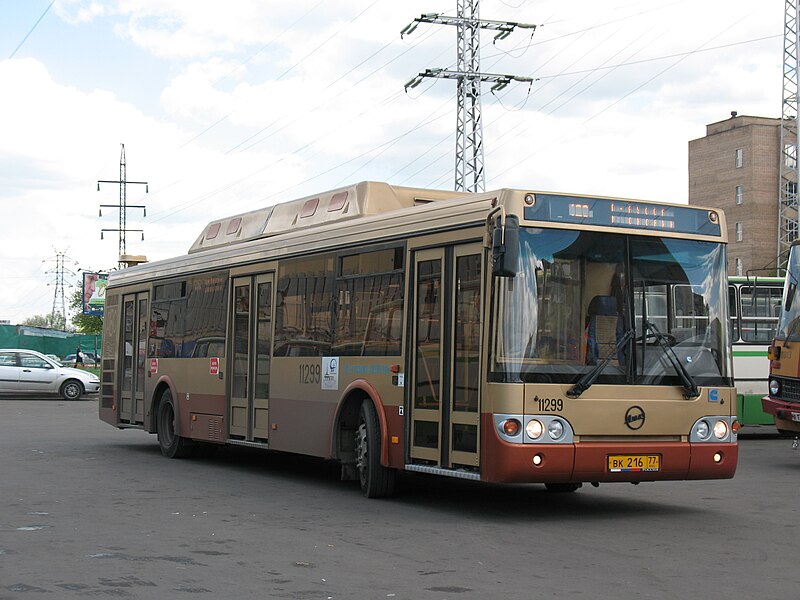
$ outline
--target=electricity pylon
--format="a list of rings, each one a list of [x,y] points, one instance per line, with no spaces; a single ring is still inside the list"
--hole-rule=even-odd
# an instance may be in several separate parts
[[[58,251],[54,249],[56,253],[54,258],[44,260],[43,262],[54,261],[56,266],[52,269],[45,272],[54,276],[53,282],[47,284],[55,286],[54,296],[50,320],[51,326],[63,330],[66,328],[66,303],[65,290],[66,284],[65,280],[68,273],[74,277],[75,273],[65,267],[67,258],[65,251]]]
[[[788,251],[792,244],[798,237],[798,212],[797,127],[798,105],[798,50],[800,46],[798,42],[798,24],[800,17],[798,10],[798,0],[785,0],[784,48],[783,55],[784,61],[780,145],[781,149],[780,164],[778,226],[778,251],[777,262],[779,271],[785,269],[788,256]]]
[[[515,28],[535,29],[537,25],[479,19],[479,0],[457,0],[457,17],[449,17],[436,13],[423,14],[401,31],[401,36],[410,33],[421,23],[455,25],[457,29],[457,70],[439,69],[426,69],[405,84],[405,89],[413,88],[420,84],[424,78],[430,77],[457,80],[457,114],[455,168],[455,191],[484,192],[485,184],[483,138],[481,114],[481,82],[493,83],[492,91],[497,91],[505,87],[512,81],[533,83],[531,78],[512,75],[485,73],[480,73],[480,29],[497,30],[495,41],[508,37]]]
[[[128,263],[122,258],[127,255],[126,246],[126,234],[130,231],[142,233],[142,240],[144,240],[143,229],[127,229],[127,208],[143,208],[143,217],[146,217],[146,205],[131,205],[127,204],[127,192],[126,188],[128,184],[142,184],[146,186],[146,193],[149,192],[148,182],[138,181],[127,181],[126,176],[126,164],[124,143],[121,143],[120,174],[118,181],[102,180],[98,180],[97,185],[97,191],[100,191],[100,183],[110,183],[119,184],[119,195],[120,199],[118,205],[100,204],[99,216],[102,217],[102,207],[118,208],[119,212],[119,227],[116,229],[101,229],[101,240],[105,232],[111,232],[115,231],[119,232],[119,268],[124,268]]]

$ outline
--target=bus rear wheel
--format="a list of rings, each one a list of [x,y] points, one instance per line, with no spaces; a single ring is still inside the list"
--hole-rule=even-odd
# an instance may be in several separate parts
[[[162,394],[157,413],[157,436],[161,452],[165,457],[172,458],[181,458],[189,456],[192,450],[191,444],[187,439],[177,435],[175,425],[176,415],[175,404],[171,392],[167,389]]]
[[[356,460],[356,466],[362,491],[367,498],[379,498],[393,495],[395,484],[395,470],[382,466],[380,461],[381,447],[381,434],[377,415],[370,399],[365,399],[362,403],[360,411],[360,419],[355,438]]]

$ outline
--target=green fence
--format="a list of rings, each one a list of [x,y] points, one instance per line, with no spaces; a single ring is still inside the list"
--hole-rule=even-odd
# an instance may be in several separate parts
[[[0,348],[10,348],[31,349],[47,354],[54,354],[62,358],[69,354],[74,354],[79,345],[84,352],[91,352],[98,356],[101,356],[102,340],[101,335],[87,335],[49,329],[16,325],[0,325]]]

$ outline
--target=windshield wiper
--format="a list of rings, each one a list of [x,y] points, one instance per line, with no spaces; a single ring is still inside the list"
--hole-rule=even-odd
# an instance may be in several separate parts
[[[653,333],[665,354],[682,381],[684,389],[684,397],[688,399],[696,397],[700,395],[700,393],[696,383],[680,361],[666,338],[654,324],[648,320],[644,320],[644,324],[646,329]]]
[[[571,389],[566,392],[567,396],[571,398],[577,398],[590,387],[612,359],[612,358],[618,354],[621,348],[633,338],[635,334],[635,330],[629,328],[617,342],[615,346],[607,356],[590,371],[581,377]]]

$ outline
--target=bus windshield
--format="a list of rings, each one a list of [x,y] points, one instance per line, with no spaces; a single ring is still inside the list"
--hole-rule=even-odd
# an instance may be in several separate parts
[[[731,359],[728,347],[728,299],[725,278],[725,248],[720,243],[570,230],[524,228],[520,229],[520,254],[517,277],[495,279],[493,318],[494,337],[490,374],[492,381],[573,384],[599,368],[595,383],[643,385],[686,385],[687,373],[693,385],[731,385]]]
[[[800,273],[800,246],[793,246],[790,253],[786,267],[786,278],[782,309],[775,338],[791,342],[800,340],[800,299],[797,294],[800,282],[797,278]]]

